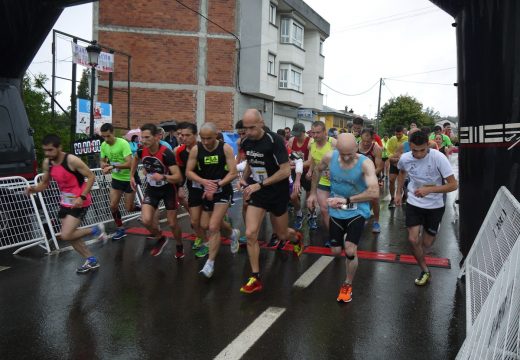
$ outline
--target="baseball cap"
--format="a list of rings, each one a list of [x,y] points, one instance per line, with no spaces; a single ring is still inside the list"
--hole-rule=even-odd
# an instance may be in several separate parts
[[[305,133],[305,128],[304,124],[300,123],[296,123],[295,125],[294,123],[291,133],[291,135],[296,136],[300,135],[301,133]]]

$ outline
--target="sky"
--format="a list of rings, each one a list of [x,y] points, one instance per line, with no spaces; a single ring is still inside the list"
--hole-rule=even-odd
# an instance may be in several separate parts
[[[413,96],[426,107],[432,108],[443,116],[457,116],[457,91],[453,84],[457,81],[456,62],[456,42],[455,29],[451,25],[455,20],[428,0],[370,0],[362,1],[340,0],[304,0],[330,24],[330,36],[326,39],[324,47],[325,65],[323,85],[324,105],[342,110],[347,106],[358,114],[371,118],[377,115],[379,79],[384,78],[384,85],[381,90],[381,106],[391,98],[401,95]],[[89,40],[92,35],[92,3],[65,9],[57,23],[55,29]],[[28,69],[33,73],[51,74],[51,32]],[[57,76],[71,78],[71,55],[70,44],[64,39],[58,39],[57,57],[60,61],[57,67]],[[70,105],[70,82],[57,79],[57,87],[62,93],[57,99],[65,107]],[[78,81],[82,69],[78,65]]]

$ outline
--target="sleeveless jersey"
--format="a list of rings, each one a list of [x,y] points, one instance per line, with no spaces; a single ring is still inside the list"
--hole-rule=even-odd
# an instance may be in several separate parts
[[[310,154],[315,165],[319,165],[324,155],[333,150],[332,143],[332,141],[330,137],[328,137],[327,141],[323,147],[317,149],[316,142],[312,142],[310,148]],[[330,186],[330,180],[325,176],[321,176],[319,181],[319,185]]]
[[[65,153],[64,160],[59,164],[49,164],[49,173],[52,178],[57,184],[61,194],[60,204],[65,207],[73,207],[73,203],[74,199],[80,196],[86,185],[85,180],[83,175],[77,171],[72,171],[68,166],[67,159],[69,154]],[[87,193],[86,197],[87,199],[83,201],[82,207],[88,207],[92,202],[91,195]]]
[[[364,152],[363,152],[358,148],[358,154],[364,155],[365,156],[371,160],[374,164],[375,166],[375,156],[373,152],[375,145],[376,144],[372,143],[368,151]]]
[[[363,155],[359,155],[357,162],[352,169],[345,169],[340,166],[339,157],[339,152],[334,149],[329,167],[330,168],[331,190],[330,197],[342,197],[347,198],[361,193],[367,189],[362,169],[363,162],[368,159],[368,158]],[[340,219],[348,219],[360,215],[367,219],[370,217],[370,203],[368,202],[351,203],[351,208],[347,210],[339,209],[329,208],[329,212],[330,216]]]
[[[309,142],[311,138],[310,137],[306,137],[301,147],[298,146],[298,139],[294,138],[292,143],[291,150],[297,153],[303,161],[304,161],[308,160],[309,156]]]
[[[197,152],[197,165],[195,169],[195,173],[204,179],[215,180],[221,180],[228,174],[228,170],[224,148],[224,142],[218,141],[218,145],[213,151],[209,151],[200,143],[197,144],[198,151]],[[218,189],[217,193],[223,191],[232,192],[232,188],[231,184],[227,184],[222,188]]]
[[[170,184],[165,180],[157,181],[152,179],[151,175],[155,173],[166,175],[170,175],[169,167],[176,164],[175,159],[173,152],[163,145],[160,145],[157,152],[153,153],[146,147],[139,149],[137,153],[138,157],[142,159],[143,166],[146,171],[147,175],[147,181],[148,185],[155,187],[160,187]]]

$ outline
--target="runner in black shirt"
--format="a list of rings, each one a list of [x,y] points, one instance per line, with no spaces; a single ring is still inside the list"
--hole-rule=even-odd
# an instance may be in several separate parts
[[[248,165],[245,170],[241,182],[244,187],[243,194],[243,200],[248,202],[246,217],[246,227],[247,247],[252,270],[252,274],[247,283],[241,288],[241,292],[248,293],[260,291],[263,286],[259,277],[259,252],[258,235],[260,226],[267,210],[272,214],[271,220],[274,231],[277,235],[280,242],[284,242],[291,237],[295,243],[294,250],[297,255],[301,255],[303,248],[302,235],[288,228],[288,222],[287,205],[289,201],[289,187],[290,165],[287,151],[283,139],[271,132],[263,129],[264,124],[261,114],[255,109],[249,109],[243,114],[243,126],[246,130],[247,138],[242,141],[242,147],[246,155]]]
[[[181,182],[182,176],[178,167],[175,162],[175,158],[173,152],[164,146],[159,144],[158,133],[157,127],[153,124],[149,123],[141,126],[141,139],[144,147],[138,150],[137,154],[132,163],[131,174],[133,174],[137,168],[140,158],[145,169],[147,185],[144,196],[142,210],[142,219],[143,223],[157,241],[151,252],[152,256],[157,256],[162,252],[168,241],[162,234],[157,219],[154,215],[161,199],[164,202],[167,212],[168,223],[171,228],[173,234],[178,234],[176,211],[177,206],[176,189],[174,184]],[[130,182],[133,189],[137,189],[134,177],[131,177]],[[177,245],[182,247],[182,240],[180,236],[176,236]]]
[[[217,130],[215,124],[208,122],[203,125],[200,130],[201,143],[191,149],[186,169],[187,178],[193,182],[192,186],[201,186],[204,192],[202,203],[203,210],[200,223],[202,228],[206,230],[209,243],[209,257],[200,273],[208,278],[212,277],[214,269],[214,261],[217,255],[221,241],[221,226],[232,199],[233,193],[231,183],[237,176],[236,163],[232,147],[217,140]],[[241,232],[233,228],[231,236],[237,242]]]

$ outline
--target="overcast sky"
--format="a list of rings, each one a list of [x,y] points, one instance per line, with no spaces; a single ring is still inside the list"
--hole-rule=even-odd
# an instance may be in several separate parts
[[[324,104],[337,109],[353,108],[356,113],[373,117],[377,114],[378,86],[379,78],[387,78],[382,89],[382,105],[392,97],[407,94],[415,97],[426,107],[431,107],[443,116],[457,116],[457,92],[453,84],[456,80],[456,45],[455,30],[451,25],[454,19],[427,0],[377,0],[357,1],[335,0],[304,0],[331,25],[330,37],[325,41],[325,77],[323,82]],[[92,35],[92,3],[65,9],[54,28],[88,40]],[[51,76],[51,32],[29,68],[32,73],[44,73]],[[57,58],[61,61],[57,67],[57,76],[71,78],[71,54],[70,43],[63,39],[58,39]],[[57,87],[63,94],[57,99],[65,107],[70,106],[70,82],[57,79]],[[347,96],[341,94],[363,94],[356,96]],[[78,66],[79,75],[82,69]]]

